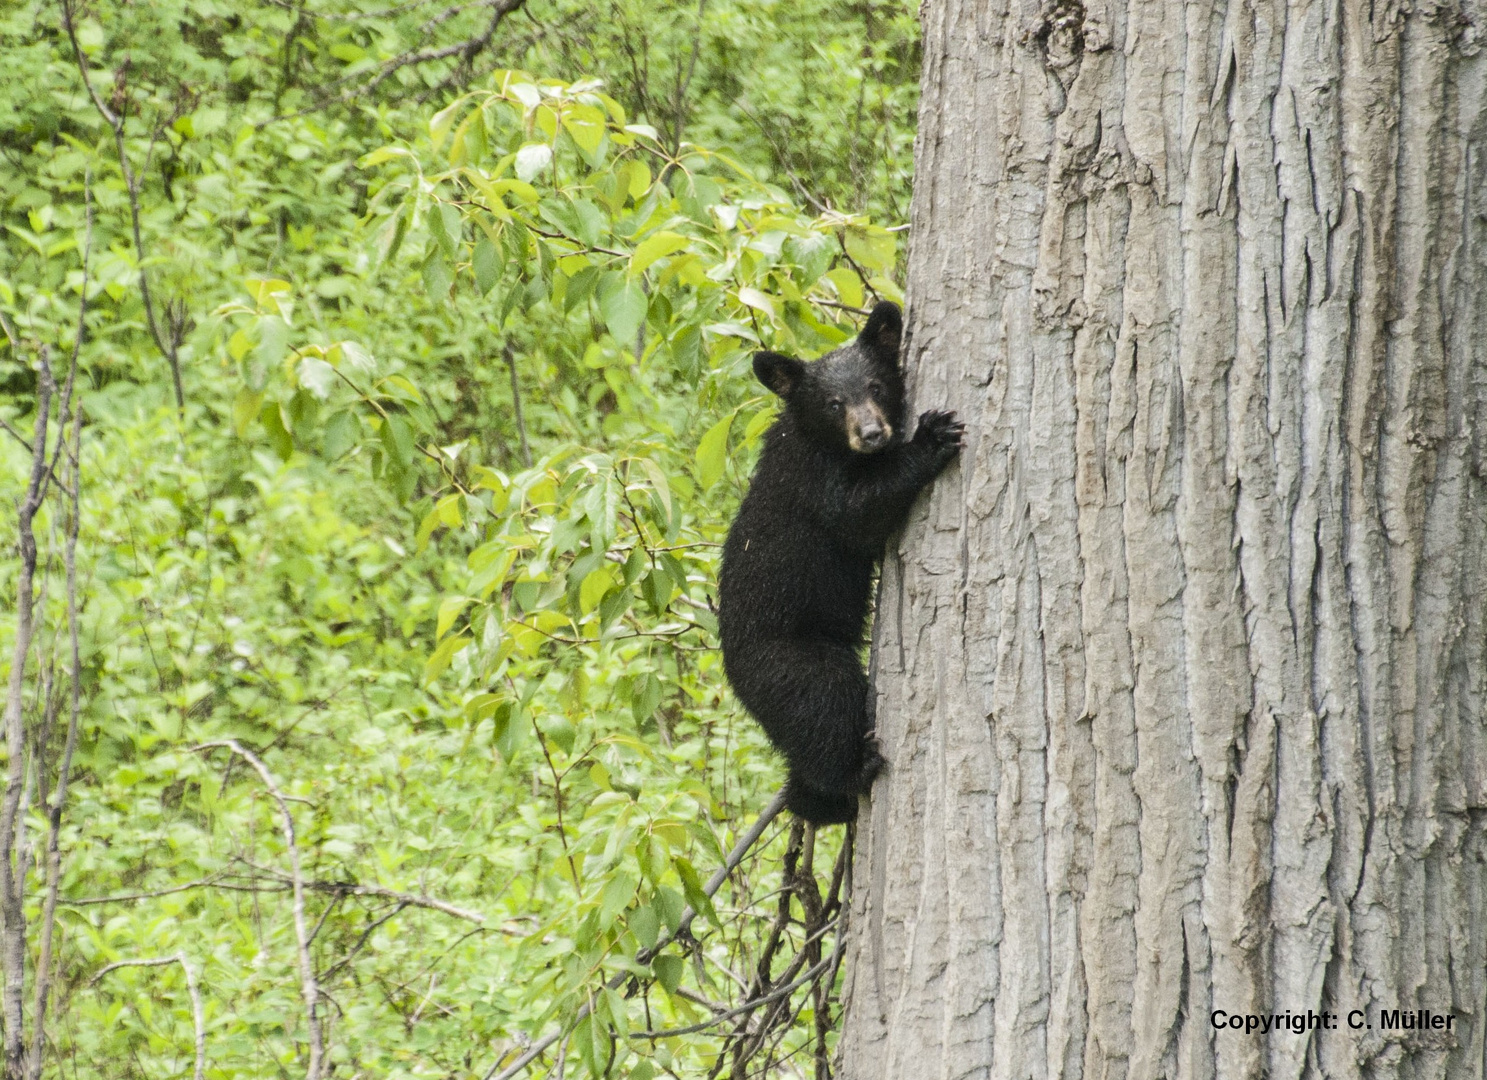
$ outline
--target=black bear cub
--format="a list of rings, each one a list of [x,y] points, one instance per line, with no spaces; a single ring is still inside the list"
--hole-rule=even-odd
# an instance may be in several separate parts
[[[868,682],[858,656],[870,606],[874,571],[889,536],[903,523],[917,494],[959,453],[963,428],[952,412],[923,412],[912,440],[904,439],[904,387],[899,369],[900,311],[887,302],[876,305],[857,339],[809,364],[771,352],[757,353],[752,364],[759,380],[784,401],[781,415],[767,433],[756,473],[726,541],[719,584],[719,623],[725,669],[732,688],[788,762],[787,807],[816,825],[849,822],[884,761],[874,738]]]

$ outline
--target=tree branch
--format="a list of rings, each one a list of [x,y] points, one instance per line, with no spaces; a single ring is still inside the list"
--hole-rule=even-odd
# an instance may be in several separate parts
[[[227,748],[245,760],[255,769],[279,808],[283,834],[290,857],[293,892],[292,907],[301,977],[301,988],[307,1016],[310,1051],[310,1058],[307,1068],[307,1080],[321,1080],[324,1051],[323,1038],[317,1009],[320,993],[309,950],[309,939],[305,920],[304,885],[294,823],[286,798],[275,782],[267,767],[258,756],[232,738],[205,743],[193,748],[193,752],[202,752],[217,748]]]
[[[127,189],[136,257],[139,264],[139,281],[147,326],[155,344],[170,366],[178,414],[184,420],[184,396],[179,357],[180,338],[184,336],[185,320],[172,319],[169,336],[162,334],[156,315],[150,290],[141,226],[139,186],[127,152],[124,116],[111,110],[92,85],[87,61],[79,43],[74,26],[71,0],[60,0],[63,21],[84,86],[97,111],[112,130],[118,159]]]
[[[76,575],[76,550],[80,525],[81,456],[80,448],[82,409],[71,404],[85,329],[92,229],[91,183],[89,177],[85,181],[86,236],[83,257],[83,275],[78,322],[58,423],[62,429],[52,467],[56,468],[67,439],[68,409],[72,408],[72,430],[69,450],[71,511],[68,522],[64,555],[69,643],[70,715],[63,755],[58,770],[57,785],[47,810],[49,821],[46,857],[46,890],[43,903],[40,947],[35,974],[33,1035],[28,1070],[30,1080],[40,1080],[45,1036],[45,1018],[52,971],[53,934],[60,879],[60,830],[77,740],[80,712],[80,680],[81,676]]]
[[[65,906],[76,907],[115,903],[127,903],[147,899],[151,899],[213,885],[222,875],[222,871],[206,878],[191,882],[154,891],[108,896],[80,898],[59,898],[59,903]]]
[[[37,407],[32,447],[32,464],[27,486],[17,512],[19,556],[15,634],[4,714],[5,739],[9,756],[7,780],[0,812],[0,980],[0,1011],[4,1024],[3,1045],[6,1077],[18,1080],[24,1075],[23,993],[26,946],[23,896],[24,856],[17,842],[20,806],[28,774],[23,716],[24,673],[34,633],[33,591],[38,551],[32,522],[43,498],[43,483],[46,473],[47,425],[55,386],[49,362],[49,348],[43,344],[38,354]],[[5,331],[15,345],[13,330],[5,320]]]
[[[714,896],[728,876],[762,834],[769,824],[784,809],[785,795],[783,789],[769,803],[751,828],[739,839],[721,867],[710,878],[703,890],[708,897]],[[498,1074],[500,1059],[496,1061],[485,1075],[484,1080],[511,1080],[556,1042],[563,1037],[566,1029],[560,1028],[534,1043],[514,1062]],[[637,963],[646,964],[665,947],[688,931],[697,913],[689,906],[685,910],[676,932],[668,936],[651,949],[642,950],[636,957]],[[633,975],[628,971],[620,971],[607,981],[606,988],[615,989]],[[575,1013],[574,1024],[578,1023],[589,1015],[592,1006],[587,1002]]]
[[[180,951],[169,957],[135,959],[112,962],[98,971],[89,981],[88,986],[94,986],[106,975],[116,970],[132,967],[156,967],[179,964],[184,972],[192,1009],[195,1055],[193,1080],[204,1080],[205,1070],[205,1029],[204,1014],[198,985],[195,973],[184,953]]]
[[[275,116],[256,125],[261,128],[275,122],[320,111],[333,104],[345,105],[372,91],[402,68],[459,56],[461,63],[467,64],[488,47],[505,17],[522,8],[527,0],[481,0],[480,6],[492,7],[492,17],[484,30],[473,38],[451,45],[406,52],[382,62],[370,80],[340,92],[323,94],[309,106],[291,113]],[[455,5],[434,16],[420,31],[426,33],[437,25],[471,5]],[[332,90],[360,77],[359,73],[334,80],[325,89]]]
[[[460,919],[482,925],[486,919],[483,913],[459,907],[423,894],[412,894],[376,885],[368,885],[354,882],[308,880],[303,882],[303,887],[311,891],[332,893],[342,896],[376,897],[396,901],[403,904],[437,911]],[[288,881],[282,873],[241,860],[260,874]]]
[[[509,371],[514,407],[514,414],[520,440],[523,463],[529,469],[532,465],[532,457],[524,420],[522,400],[515,362],[514,350],[508,341],[504,346],[504,355]]]

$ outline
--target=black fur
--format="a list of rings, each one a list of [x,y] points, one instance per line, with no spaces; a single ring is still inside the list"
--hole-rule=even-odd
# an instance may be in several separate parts
[[[876,566],[888,538],[903,523],[917,494],[958,454],[963,426],[949,412],[923,412],[913,440],[903,441],[904,386],[898,365],[901,318],[895,304],[879,303],[857,339],[810,364],[769,352],[755,355],[754,369],[761,381],[784,400],[783,412],[768,432],[752,484],[727,537],[719,585],[719,626],[726,672],[736,693],[789,764],[786,804],[799,816],[818,825],[851,821],[883,762],[874,737],[867,679],[859,660]]]

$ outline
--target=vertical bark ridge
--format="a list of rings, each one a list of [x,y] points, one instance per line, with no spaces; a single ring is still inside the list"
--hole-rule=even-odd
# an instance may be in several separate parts
[[[878,723],[891,764],[860,832],[842,1071],[848,1078],[1482,1077],[1487,1039],[1487,531],[1487,74],[1480,0],[1228,0],[1221,4],[928,0],[909,274],[908,365],[919,407],[955,407],[971,425],[963,460],[936,484],[885,567],[874,644]],[[1210,1026],[1212,1012],[1365,1011],[1370,1028],[1242,1035]],[[1452,1032],[1383,1030],[1379,1009],[1454,1010]]]

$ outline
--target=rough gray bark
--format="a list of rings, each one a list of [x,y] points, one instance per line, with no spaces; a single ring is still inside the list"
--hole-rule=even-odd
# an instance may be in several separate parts
[[[1487,65],[1481,0],[1416,5],[1360,0],[1007,4],[985,0],[928,0],[909,277],[908,358],[920,407],[955,407],[969,424],[967,452],[939,481],[884,568],[874,644],[879,730],[891,765],[859,830],[841,1073],[845,1078],[1483,1076],[1487,1006],[1487,298]],[[1371,1028],[1244,1035],[1210,1027],[1212,1012],[1364,1011]],[[1454,1010],[1453,1031],[1382,1031],[1378,1011]]]

